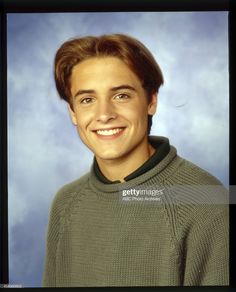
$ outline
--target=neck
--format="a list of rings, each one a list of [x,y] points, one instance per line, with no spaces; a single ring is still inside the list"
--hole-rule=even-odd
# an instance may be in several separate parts
[[[98,157],[96,157],[97,162],[101,171],[106,178],[111,181],[115,181],[120,180],[118,181],[125,182],[124,178],[137,169],[142,165],[152,156],[155,151],[155,150],[148,142],[141,148],[143,149],[136,149],[126,155],[118,159],[103,160]]]

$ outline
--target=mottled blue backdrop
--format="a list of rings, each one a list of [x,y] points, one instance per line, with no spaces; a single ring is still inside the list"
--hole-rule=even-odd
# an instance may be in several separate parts
[[[159,94],[158,110],[153,122],[152,134],[168,136],[171,144],[176,146],[179,154],[212,173],[227,186],[229,158],[228,148],[229,142],[228,33],[228,12],[176,12],[142,13],[76,13],[8,14],[8,91],[9,207],[10,283],[34,287],[41,286],[45,248],[45,238],[50,205],[54,195],[59,187],[88,171],[92,160],[92,155],[81,142],[67,112],[66,104],[58,98],[53,80],[53,63],[54,55],[60,44],[69,38],[90,34],[97,35],[108,33],[126,33],[139,39],[153,52],[164,73],[165,83]]]

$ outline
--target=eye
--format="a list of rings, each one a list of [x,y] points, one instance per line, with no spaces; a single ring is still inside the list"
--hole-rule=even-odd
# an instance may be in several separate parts
[[[115,97],[115,99],[119,100],[123,101],[121,100],[126,100],[130,98],[130,96],[126,94],[122,93],[121,94],[117,94]]]
[[[82,98],[80,101],[81,104],[87,104],[92,103],[94,99],[91,97],[84,97],[86,98]]]

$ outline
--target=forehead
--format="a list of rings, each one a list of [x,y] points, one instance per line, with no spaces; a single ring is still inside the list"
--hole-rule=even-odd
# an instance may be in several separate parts
[[[116,82],[118,83],[128,81],[137,86],[142,84],[134,72],[120,59],[116,57],[94,57],[86,60],[74,66],[72,71],[71,78],[71,89],[76,86],[80,84],[102,84],[111,82],[112,83]]]

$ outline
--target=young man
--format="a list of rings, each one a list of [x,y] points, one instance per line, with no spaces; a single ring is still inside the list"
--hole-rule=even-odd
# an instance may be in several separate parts
[[[226,190],[218,180],[208,173],[190,162],[178,156],[175,147],[170,145],[167,138],[149,136],[152,119],[157,107],[157,96],[159,88],[163,83],[162,73],[154,58],[145,46],[133,37],[117,34],[74,39],[64,43],[57,52],[55,59],[55,81],[60,96],[67,102],[71,118],[83,143],[89,147],[94,154],[94,162],[89,173],[75,181],[61,188],[55,197],[52,205],[48,230],[47,245],[43,285],[52,287],[73,286],[143,286],[196,285],[228,285],[228,209],[225,203]]]

